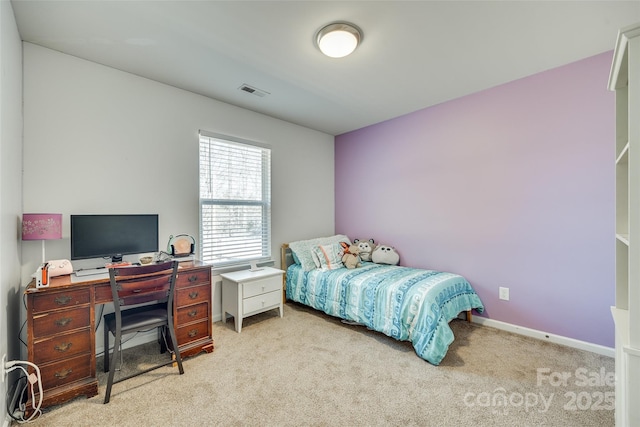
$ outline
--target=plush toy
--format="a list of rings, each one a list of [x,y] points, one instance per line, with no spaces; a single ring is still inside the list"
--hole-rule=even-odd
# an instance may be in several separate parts
[[[354,268],[361,267],[361,260],[359,255],[360,251],[357,245],[350,245],[345,242],[341,242],[344,252],[342,259],[342,261],[346,268],[352,269]]]
[[[384,245],[378,245],[372,253],[372,262],[380,264],[399,265],[399,255],[396,250],[392,247]]]
[[[357,245],[360,251],[360,257],[362,261],[372,261],[371,255],[374,250],[376,246],[373,239],[369,239],[368,241],[360,241],[359,239],[355,239],[353,244]]]

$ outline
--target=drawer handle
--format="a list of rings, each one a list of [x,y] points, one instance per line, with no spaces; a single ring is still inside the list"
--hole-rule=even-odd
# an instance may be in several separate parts
[[[71,372],[72,374],[72,369],[65,369],[67,370],[55,372],[54,376],[58,379],[65,379]]]
[[[192,299],[194,299],[198,297],[199,293],[196,291],[197,292],[193,292],[189,293],[189,297]]]
[[[194,317],[196,316],[198,311],[197,310],[193,310],[189,312],[188,315],[190,317]]]
[[[192,283],[198,280],[198,276],[197,275],[193,275],[188,277],[188,281]]]
[[[193,329],[188,332],[188,336],[191,338],[195,337],[198,333],[198,329]]]
[[[62,343],[54,347],[55,350],[62,353],[67,351],[71,348],[72,344],[73,343],[67,342],[69,343]]]
[[[72,318],[60,318],[55,321],[55,324],[58,326],[64,327],[72,321]]]
[[[64,305],[68,304],[71,300],[72,299],[70,296],[66,296],[66,295],[64,296],[60,296],[55,298],[54,302],[59,305]]]

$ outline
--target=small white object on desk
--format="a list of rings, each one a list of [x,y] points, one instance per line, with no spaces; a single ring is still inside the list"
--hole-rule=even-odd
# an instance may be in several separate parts
[[[39,266],[36,272],[35,276],[36,282],[36,288],[41,288],[49,286],[50,276],[49,272],[48,263],[44,263]]]
[[[72,283],[84,282],[90,280],[103,280],[109,278],[109,269],[102,267],[90,269],[83,269],[74,271],[70,276],[71,282]]]
[[[254,272],[256,271],[260,271],[263,269],[258,267],[256,261],[251,261],[250,264],[250,271]]]
[[[283,298],[282,289],[283,283],[282,279],[284,271],[270,267],[264,267],[256,271],[244,270],[221,274],[222,280],[222,321],[226,323],[226,317],[228,313],[234,317],[236,331],[240,334],[242,327],[242,319],[272,309],[279,309],[279,315],[283,318]]]

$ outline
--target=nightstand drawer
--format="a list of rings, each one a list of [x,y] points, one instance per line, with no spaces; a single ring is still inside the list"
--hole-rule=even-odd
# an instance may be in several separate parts
[[[179,325],[188,323],[205,318],[208,318],[208,306],[209,306],[208,302],[204,302],[199,304],[186,307],[178,308],[177,321]]]
[[[74,355],[82,353],[90,353],[92,350],[90,345],[91,341],[90,328],[69,334],[56,335],[46,339],[38,341],[34,341],[34,353],[33,357],[34,363],[38,364],[63,358],[67,358]]]
[[[282,276],[278,275],[243,283],[243,298],[249,298],[254,296],[271,292],[282,289]]]
[[[206,302],[210,300],[211,286],[209,282],[207,284],[199,286],[194,286],[177,290],[176,295],[176,302],[179,307],[190,305],[202,302]]]
[[[90,323],[90,307],[87,306],[69,310],[54,311],[34,316],[33,323],[33,334],[35,339],[43,338],[50,335],[54,335],[80,328],[86,328]]]
[[[282,301],[282,295],[281,290],[277,289],[278,290],[267,293],[244,299],[243,302],[243,313],[246,315],[255,311],[262,310],[271,306],[275,307],[279,307]]]

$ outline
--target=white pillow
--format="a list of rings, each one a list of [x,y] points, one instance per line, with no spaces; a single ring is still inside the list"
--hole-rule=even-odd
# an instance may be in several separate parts
[[[319,245],[329,245],[333,243],[338,243],[342,241],[347,242],[350,246],[351,242],[347,236],[343,235],[334,235],[334,236],[291,242],[289,246],[297,263],[302,266],[303,270],[308,271],[315,269],[316,265],[313,259],[312,250]]]
[[[344,267],[342,260],[342,256],[344,255],[344,250],[339,243],[334,243],[329,245],[318,245],[312,249],[312,255],[316,267],[325,270],[332,270]]]

